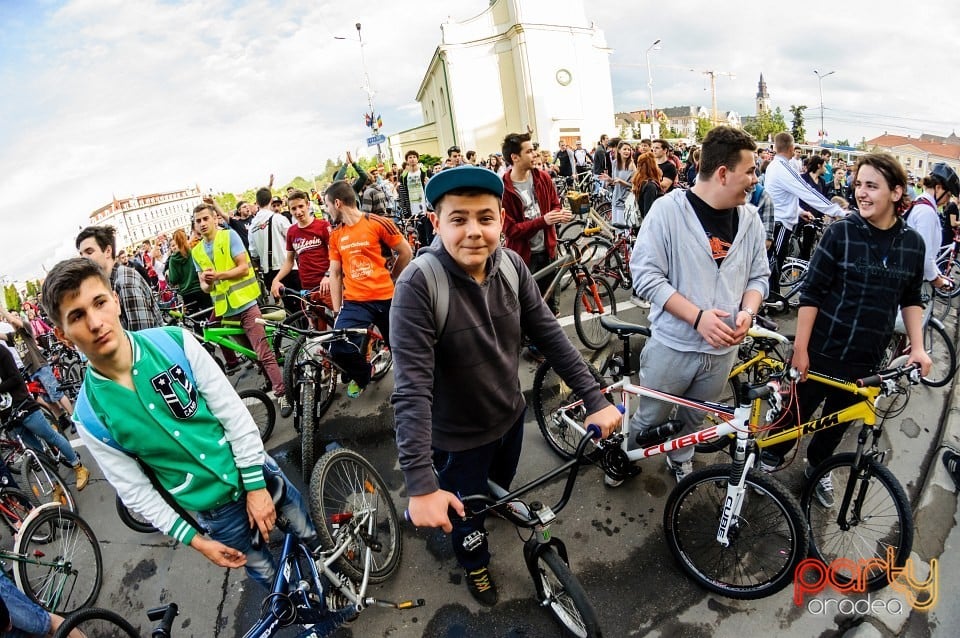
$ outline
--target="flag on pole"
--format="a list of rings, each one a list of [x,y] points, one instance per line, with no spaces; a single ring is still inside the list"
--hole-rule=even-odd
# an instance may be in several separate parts
[[[382,122],[382,118],[378,113],[376,120],[377,129],[382,128],[383,124]]]

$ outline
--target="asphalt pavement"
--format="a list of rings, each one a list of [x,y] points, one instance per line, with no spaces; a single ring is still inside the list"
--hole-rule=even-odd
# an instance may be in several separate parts
[[[676,566],[665,543],[662,528],[663,506],[674,484],[660,458],[644,462],[641,474],[615,489],[604,487],[600,470],[591,466],[582,471],[570,502],[553,527],[553,535],[566,542],[572,567],[598,612],[606,637],[736,637],[771,634],[793,637],[958,636],[960,607],[954,594],[960,570],[957,494],[939,460],[942,443],[960,448],[960,416],[952,384],[945,388],[913,387],[907,411],[885,423],[884,447],[890,450],[886,462],[907,491],[914,508],[916,528],[911,564],[921,579],[936,560],[935,584],[939,595],[932,609],[915,612],[902,594],[888,587],[867,597],[826,590],[795,605],[792,586],[763,600],[737,601],[710,594],[689,580]],[[499,589],[500,603],[489,609],[473,601],[443,533],[403,526],[403,557],[397,574],[385,584],[371,587],[371,595],[388,600],[426,599],[426,606],[406,611],[372,608],[335,634],[339,637],[444,638],[554,637],[562,634],[547,611],[538,607],[522,557],[522,542],[513,526],[501,520],[488,520],[493,559],[490,567]],[[97,605],[118,611],[148,635],[150,627],[144,610],[173,601],[182,608],[173,633],[176,638],[242,636],[258,615],[264,593],[242,573],[216,567],[190,549],[161,534],[139,534],[124,527],[115,513],[114,492],[93,463],[93,480],[78,497],[80,510],[100,539],[104,562],[104,584]],[[390,402],[391,376],[373,385],[357,400],[347,400],[343,388],[321,424],[323,437],[359,451],[377,467],[391,490],[398,512],[406,506],[406,495],[396,459]],[[532,413],[528,411],[523,454],[515,486],[561,463],[542,439]],[[291,477],[300,478],[298,447],[290,419],[280,420],[267,447]],[[776,476],[799,495],[803,447],[795,462]],[[529,393],[537,363],[524,358],[520,371],[522,387]],[[645,313],[625,299],[620,302],[622,319],[644,322]],[[562,488],[555,482],[535,491],[537,499],[553,504]],[[259,379],[249,369],[233,378],[238,388],[259,386]],[[697,468],[719,461],[715,456],[696,457]],[[569,317],[561,319],[574,343],[578,343]],[[956,337],[956,312],[948,320],[948,331]],[[841,449],[852,449],[856,438],[848,434]],[[288,627],[278,635],[296,636],[298,631]],[[786,333],[792,328],[789,319],[781,323]]]

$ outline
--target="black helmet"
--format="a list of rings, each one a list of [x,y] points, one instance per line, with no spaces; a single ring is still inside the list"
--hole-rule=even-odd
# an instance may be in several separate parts
[[[933,166],[930,174],[939,178],[943,183],[944,188],[955,196],[960,197],[960,179],[954,169],[945,163],[941,162]]]

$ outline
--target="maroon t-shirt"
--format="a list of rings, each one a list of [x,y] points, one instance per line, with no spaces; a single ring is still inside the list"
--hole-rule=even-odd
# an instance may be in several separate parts
[[[304,289],[311,289],[319,286],[324,276],[328,271],[330,262],[328,248],[331,225],[325,220],[315,219],[304,229],[295,223],[287,230],[286,250],[294,252],[299,269],[300,282]]]

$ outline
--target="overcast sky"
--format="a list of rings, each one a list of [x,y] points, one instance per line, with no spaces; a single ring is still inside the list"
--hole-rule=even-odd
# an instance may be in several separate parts
[[[73,237],[92,211],[119,197],[199,184],[205,191],[239,191],[265,182],[272,171],[280,184],[321,169],[326,159],[363,146],[368,133],[361,118],[366,106],[357,42],[335,40],[333,36],[356,37],[355,23],[360,20],[376,106],[387,134],[423,123],[414,97],[448,15],[460,21],[485,9],[488,0],[427,1],[414,4],[377,0],[358,3],[299,0],[264,2],[211,0],[0,0],[0,157],[0,275],[18,279],[42,274],[39,266],[73,254]],[[645,109],[649,102],[644,52],[659,37],[663,48],[652,55],[656,107],[710,103],[709,83],[700,72],[707,70],[736,74],[717,78],[719,107],[752,115],[759,73],[764,72],[774,107],[807,104],[808,134],[812,140],[820,126],[816,70],[837,72],[822,82],[828,137],[856,141],[884,133],[947,133],[960,128],[960,93],[954,76],[960,67],[960,6],[952,0],[929,0],[918,5],[889,0],[851,2],[755,3],[736,5],[708,0],[687,0],[667,11],[662,3],[586,0],[587,14],[607,33],[616,110]]]

